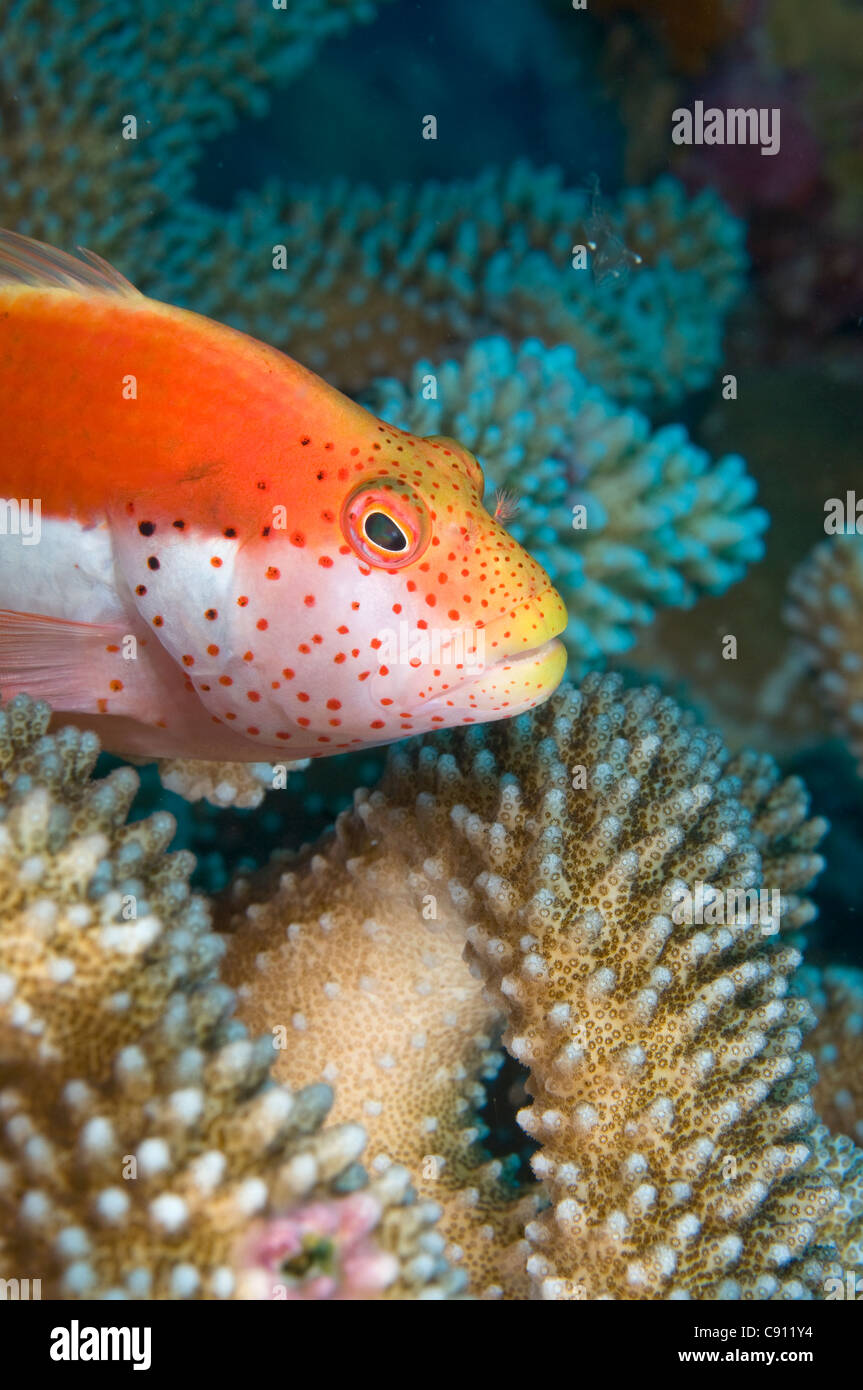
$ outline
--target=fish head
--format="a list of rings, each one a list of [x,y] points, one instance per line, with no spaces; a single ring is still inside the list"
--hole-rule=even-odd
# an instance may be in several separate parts
[[[567,623],[566,609],[546,573],[482,505],[484,479],[478,461],[451,439],[413,437],[364,413],[366,437],[353,432],[322,453],[265,492],[254,525],[242,531],[227,512],[207,531],[172,521],[140,523],[141,503],[125,518],[124,567],[144,582],[134,584],[137,607],[184,670],[187,690],[196,692],[212,721],[254,744],[249,757],[270,757],[277,748],[288,758],[322,756],[453,725],[484,722],[516,715],[546,700],[563,677],[567,654],[557,638]]]
[[[483,722],[518,714],[544,701],[562,680],[567,654],[557,638],[567,623],[566,608],[546,573],[489,513],[482,503],[484,480],[480,464],[465,448],[446,438],[419,439],[382,425],[386,435],[378,455],[348,479],[321,479],[314,507],[294,509],[307,520],[268,539],[268,552],[283,557],[271,563],[277,574],[289,578],[284,601],[273,605],[274,587],[260,576],[272,571],[252,548],[238,557],[240,585],[255,616],[267,605],[265,633],[249,631],[248,620],[234,647],[258,655],[268,649],[267,672],[280,684],[271,697],[301,728],[283,725],[293,751],[302,743],[302,756],[319,755],[463,723]],[[348,486],[322,486],[336,480]]]
[[[375,628],[372,645],[376,660],[369,681],[370,693],[382,709],[398,710],[415,729],[484,721],[518,714],[545,700],[561,680],[567,658],[558,637],[567,623],[566,609],[545,571],[483,506],[484,476],[476,457],[454,440],[438,437],[422,440],[420,465],[393,475],[364,478],[343,501],[341,528],[353,551],[365,561],[370,599],[367,612]]]

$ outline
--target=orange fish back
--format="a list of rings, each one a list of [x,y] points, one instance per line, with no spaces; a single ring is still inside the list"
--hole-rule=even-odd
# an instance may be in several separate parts
[[[254,527],[267,515],[274,485],[302,484],[304,430],[332,413],[341,432],[362,432],[372,417],[308,370],[276,350],[204,317],[146,299],[95,257],[89,265],[9,233],[0,233],[0,418],[2,422],[2,489],[5,496],[40,497],[45,513],[94,520],[122,497],[167,497],[179,508],[193,499],[197,522],[216,526],[224,512],[238,525]]]

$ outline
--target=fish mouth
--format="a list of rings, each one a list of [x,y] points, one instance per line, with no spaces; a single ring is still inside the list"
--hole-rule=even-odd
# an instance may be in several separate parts
[[[516,655],[500,657],[474,676],[470,676],[453,689],[433,697],[423,708],[428,709],[448,705],[466,713],[473,712],[485,719],[511,716],[542,702],[550,696],[562,680],[567,662],[566,648],[558,638],[552,638],[537,648]]]
[[[456,687],[435,696],[425,705],[426,709],[442,706],[456,709],[464,715],[475,713],[482,720],[510,717],[543,702],[552,694],[562,680],[567,662],[567,651],[558,637],[568,623],[566,609],[557,591],[549,587],[527,601],[509,623],[509,634],[503,653],[466,676]],[[525,635],[528,631],[543,640],[525,649]]]

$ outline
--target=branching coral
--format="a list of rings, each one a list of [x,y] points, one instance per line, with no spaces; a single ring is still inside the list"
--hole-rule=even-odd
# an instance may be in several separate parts
[[[719,361],[722,321],[740,289],[743,266],[742,227],[709,192],[689,202],[677,182],[661,179],[651,190],[625,192],[607,218],[609,235],[641,255],[645,263],[631,276],[609,274],[598,283],[588,268],[573,268],[573,248],[590,240],[591,193],[563,187],[560,170],[539,171],[520,162],[506,170],[489,170],[472,181],[397,187],[384,194],[340,182],[322,190],[268,186],[260,194],[243,196],[228,217],[189,204],[176,211],[170,245],[160,262],[161,292],[276,344],[348,391],[366,387],[373,376],[401,370],[405,360],[467,345],[481,333],[496,330],[518,339],[533,331],[548,343],[572,343],[587,376],[620,399],[673,401],[706,382]]]
[[[808,1043],[818,1067],[818,1081],[814,1091],[814,1101],[819,1114],[829,1129],[863,1143],[863,972],[851,966],[832,966],[822,970],[807,966],[800,973],[795,989],[809,1000],[818,1018],[818,1024]]]
[[[444,1206],[443,1226],[481,1293],[525,1297],[524,1274],[540,1297],[806,1297],[817,1291],[838,1251],[818,1234],[838,1194],[816,1163],[810,1060],[799,1048],[813,1015],[804,1000],[787,996],[799,952],[776,939],[776,922],[736,896],[763,885],[787,894],[792,927],[810,914],[801,887],[821,864],[813,849],[824,824],[808,822],[805,792],[760,757],[728,761],[719,740],[651,689],[623,694],[616,678],[588,677],[580,693],[566,688],[531,717],[394,749],[382,787],[339,820],[335,838],[287,865],[276,897],[250,905],[229,949],[229,976],[243,982],[241,1011],[254,1024],[290,1031],[290,1071],[300,1079],[326,1066],[339,1095],[364,1106],[372,1151],[415,1168],[432,1145],[444,1156],[478,1138],[469,1111],[473,1078],[482,1071],[493,1017],[467,974],[457,974],[458,932],[466,931],[473,960],[505,1021],[506,1047],[530,1068],[533,1103],[519,1119],[543,1146],[533,1165],[551,1204],[507,1250],[494,1224],[499,1211],[510,1226],[517,1199],[511,1189],[490,1199],[481,1182],[474,1184],[472,1225],[433,1164],[416,1178],[435,1189]],[[730,915],[688,925],[671,920],[679,892],[700,881],[736,905]]]
[[[7,1279],[40,1279],[43,1297],[225,1298],[268,1297],[440,1297],[460,1288],[442,1260],[434,1207],[414,1201],[405,1169],[392,1168],[368,1184],[357,1160],[366,1139],[358,1124],[322,1127],[333,1097],[326,1084],[296,1092],[270,1080],[271,1040],[252,1041],[232,1015],[233,994],[217,977],[223,942],[211,931],[206,904],[188,893],[189,854],[164,855],[174,824],[164,812],[129,826],[124,818],[138,778],[125,768],[100,783],[88,780],[98,749],[94,736],[68,728],[47,736],[49,709],[19,696],[0,715],[0,1119],[0,1274]]]
[[[817,547],[792,576],[789,587],[789,601],[785,615],[790,626],[801,638],[806,656],[817,673],[819,690],[839,732],[843,734],[858,761],[858,770],[863,771],[863,537],[853,534],[831,538]]]
[[[323,189],[275,185],[244,197],[227,216],[191,198],[192,170],[202,144],[243,113],[266,111],[271,88],[290,79],[309,62],[321,40],[375,13],[368,0],[306,0],[283,7],[193,3],[168,20],[155,0],[120,18],[99,0],[59,9],[38,0],[6,0],[0,79],[0,175],[4,188],[4,221],[19,231],[63,246],[77,241],[116,261],[142,289],[234,323],[286,350],[348,390],[366,386],[376,372],[396,371],[404,361],[497,328],[516,338],[535,330],[548,341],[571,341],[592,377],[622,398],[672,400],[705,383],[718,362],[722,318],[742,286],[742,228],[709,193],[688,202],[680,186],[666,179],[647,192],[625,192],[613,213],[602,217],[603,236],[637,251],[645,261],[636,278],[612,275],[597,285],[588,269],[572,269],[573,247],[590,241],[590,194],[563,187],[560,173],[519,164],[464,182],[397,187],[385,194],[339,182]],[[276,246],[284,246],[283,261],[274,269]]]
[[[547,349],[533,340],[516,349],[495,337],[471,346],[463,364],[418,362],[407,384],[381,380],[365,398],[371,409],[393,423],[419,434],[451,434],[478,456],[487,474],[488,488],[514,492],[519,507],[508,527],[549,572],[565,599],[570,615],[566,639],[576,663],[582,666],[626,649],[634,642],[633,629],[651,621],[658,606],[690,606],[699,593],[720,593],[742,576],[747,564],[762,557],[767,514],[751,504],[756,490],[740,456],[728,455],[714,464],[679,425],[653,430],[640,412],[618,410],[600,389],[588,385],[576,367],[572,348]]]
[[[141,231],[143,252],[153,217],[167,214],[180,193],[190,189],[192,168],[202,142],[226,128],[241,112],[260,114],[268,107],[268,84],[288,81],[310,62],[322,40],[374,15],[372,0],[291,0],[287,3],[258,5],[193,0],[169,14],[158,0],[145,0],[123,14],[100,0],[55,5],[42,0],[3,0],[0,11],[4,40],[0,61],[0,172],[4,225],[61,246],[78,239],[108,257],[125,257],[131,236]],[[151,263],[148,254],[134,270],[137,275]]]

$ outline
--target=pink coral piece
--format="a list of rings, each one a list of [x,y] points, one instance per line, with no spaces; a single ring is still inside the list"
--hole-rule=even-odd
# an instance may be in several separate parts
[[[380,1249],[372,1235],[380,1219],[381,1209],[375,1197],[364,1191],[339,1198],[312,1201],[299,1205],[265,1223],[251,1237],[243,1264],[267,1298],[295,1301],[347,1300],[367,1298],[384,1290],[395,1278],[399,1267],[396,1258]],[[305,1256],[307,1268],[301,1268]]]

